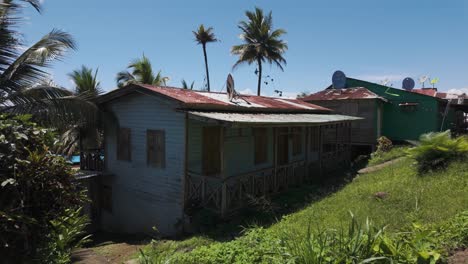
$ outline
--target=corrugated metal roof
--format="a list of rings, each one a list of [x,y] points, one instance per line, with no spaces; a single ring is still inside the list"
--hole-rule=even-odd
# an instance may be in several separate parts
[[[286,125],[321,124],[336,123],[346,121],[360,120],[364,118],[343,115],[321,114],[299,114],[301,113],[291,114],[253,113],[235,113],[188,111],[190,118],[196,120],[217,122],[218,123],[228,123],[232,125],[272,125],[270,124]]]
[[[190,109],[213,110],[241,111],[256,112],[309,112],[316,113],[331,112],[331,110],[317,105],[312,104],[296,99],[292,99],[278,98],[262,96],[244,95],[229,101],[226,93],[210,92],[197,91],[171,87],[160,87],[142,84],[134,84],[126,87],[114,90],[103,95],[98,98],[98,103],[103,103],[134,91],[147,92],[153,93],[167,98],[175,100],[182,104],[180,108]]]
[[[436,88],[423,88],[419,89],[413,89],[410,91],[417,93],[427,95],[429,96],[436,97],[437,93],[438,93]]]
[[[355,87],[357,88],[335,89],[326,89],[322,91],[318,92],[302,98],[303,101],[314,101],[333,100],[337,100],[360,99],[375,99],[386,100],[369,90],[365,88],[361,87]]]

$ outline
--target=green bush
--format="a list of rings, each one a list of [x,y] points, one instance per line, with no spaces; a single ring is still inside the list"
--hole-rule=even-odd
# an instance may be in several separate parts
[[[48,263],[65,264],[71,262],[71,253],[72,249],[82,246],[85,243],[89,241],[90,235],[85,235],[84,229],[88,224],[89,220],[87,216],[82,214],[82,208],[76,209],[66,209],[63,216],[50,221],[51,226],[50,233],[48,234],[44,244],[38,253],[41,262]]]
[[[420,138],[420,145],[416,147],[412,148],[408,151],[410,157],[413,158],[416,162],[419,173],[423,173],[441,168],[446,167],[450,161],[457,159],[468,159],[468,137],[464,137],[452,138],[449,130],[444,132],[423,134]]]
[[[76,209],[82,204],[84,197],[78,190],[74,183],[71,168],[62,157],[50,153],[48,148],[54,139],[53,133],[30,122],[28,117],[23,116],[15,117],[0,115],[0,234],[0,251],[3,261],[7,263],[11,262],[16,263],[34,260],[40,263],[39,255],[48,255],[43,252],[49,247],[48,242],[53,243],[54,237],[50,235],[56,232],[54,222],[67,214],[67,209]]]

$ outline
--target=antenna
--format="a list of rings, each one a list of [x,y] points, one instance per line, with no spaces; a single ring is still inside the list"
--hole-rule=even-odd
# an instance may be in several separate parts
[[[424,76],[419,77],[419,81],[422,85],[422,88],[425,88],[425,83],[428,79],[429,77],[426,75],[422,75]]]
[[[231,74],[228,74],[227,80],[226,83],[226,87],[228,98],[229,101],[232,102],[234,98],[242,99],[244,101],[249,105],[252,104],[242,97],[242,95],[236,92],[234,86],[234,80]]]
[[[234,82],[233,78],[231,74],[228,74],[227,81],[226,80],[226,85],[227,93],[229,101],[232,101],[236,92],[235,93],[234,86]]]
[[[344,73],[344,72],[338,70],[334,72],[332,78],[333,88],[336,89],[341,89],[345,88],[346,84],[346,76]]]
[[[439,82],[439,78],[432,78],[434,79],[430,79],[430,83],[431,83],[433,88],[435,88],[435,85]]]
[[[408,77],[404,79],[402,83],[402,88],[405,90],[409,91],[413,89],[415,85],[415,82],[412,78]]]

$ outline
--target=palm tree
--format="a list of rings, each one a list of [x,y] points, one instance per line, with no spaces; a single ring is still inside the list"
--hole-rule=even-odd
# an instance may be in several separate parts
[[[24,2],[33,6],[37,11],[41,11],[40,0],[4,0],[0,5],[0,112],[6,112],[16,114],[22,114],[27,113],[32,114],[35,121],[47,126],[63,128],[78,122],[91,124],[96,122],[97,109],[96,105],[83,96],[76,96],[70,91],[52,84],[48,81],[49,75],[45,70],[53,61],[62,59],[66,51],[75,49],[76,45],[71,35],[65,32],[55,29],[45,35],[37,42],[29,47],[25,47],[21,39],[21,33],[16,30],[22,19],[19,14],[24,5],[17,2]]]
[[[205,28],[203,24],[201,24],[198,29],[197,31],[193,31],[194,37],[195,35],[195,40],[197,43],[202,45],[205,63],[206,74],[207,80],[207,87],[209,92],[210,90],[210,81],[209,76],[208,63],[206,49],[206,44],[211,42],[215,42],[218,41],[215,36],[216,35],[212,32],[213,30],[212,26],[206,29]]]
[[[123,71],[118,73],[116,78],[118,87],[120,88],[132,83],[140,83],[153,85],[158,86],[166,86],[166,83],[169,79],[169,77],[165,77],[161,75],[161,71],[154,75],[151,63],[147,57],[145,55],[140,59],[135,59],[129,64],[127,68],[132,70],[132,72],[127,71]]]
[[[240,57],[234,65],[233,70],[241,64],[247,63],[249,65],[253,63],[257,63],[258,68],[255,73],[258,73],[258,80],[257,95],[260,95],[261,91],[262,71],[262,63],[267,62],[271,64],[273,63],[279,67],[283,72],[283,64],[285,65],[286,61],[283,57],[284,52],[288,49],[287,43],[279,38],[287,32],[282,29],[273,30],[272,19],[272,15],[271,11],[267,16],[264,16],[263,10],[257,7],[256,7],[254,12],[246,11],[245,14],[249,21],[241,21],[238,26],[241,30],[240,38],[245,43],[231,47],[231,53]]]
[[[182,83],[182,88],[184,89],[188,89],[193,90],[194,86],[194,82],[193,80],[189,87],[188,83],[184,80],[186,79],[183,79],[181,83]]]
[[[100,86],[100,82],[97,79],[98,68],[93,74],[93,69],[87,67],[82,65],[81,69],[74,71],[68,75],[71,79],[75,85],[75,91],[74,89],[75,94],[88,94],[95,97],[102,93],[102,90]]]

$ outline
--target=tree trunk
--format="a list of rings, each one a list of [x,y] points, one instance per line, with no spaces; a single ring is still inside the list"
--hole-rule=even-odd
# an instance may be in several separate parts
[[[261,94],[261,89],[262,73],[262,64],[261,59],[257,59],[258,65],[258,80],[257,95],[260,96]]]
[[[207,82],[207,86],[209,92],[210,90],[210,83],[209,74],[208,65],[206,49],[206,44],[203,44],[203,49],[205,64],[206,72]]]

